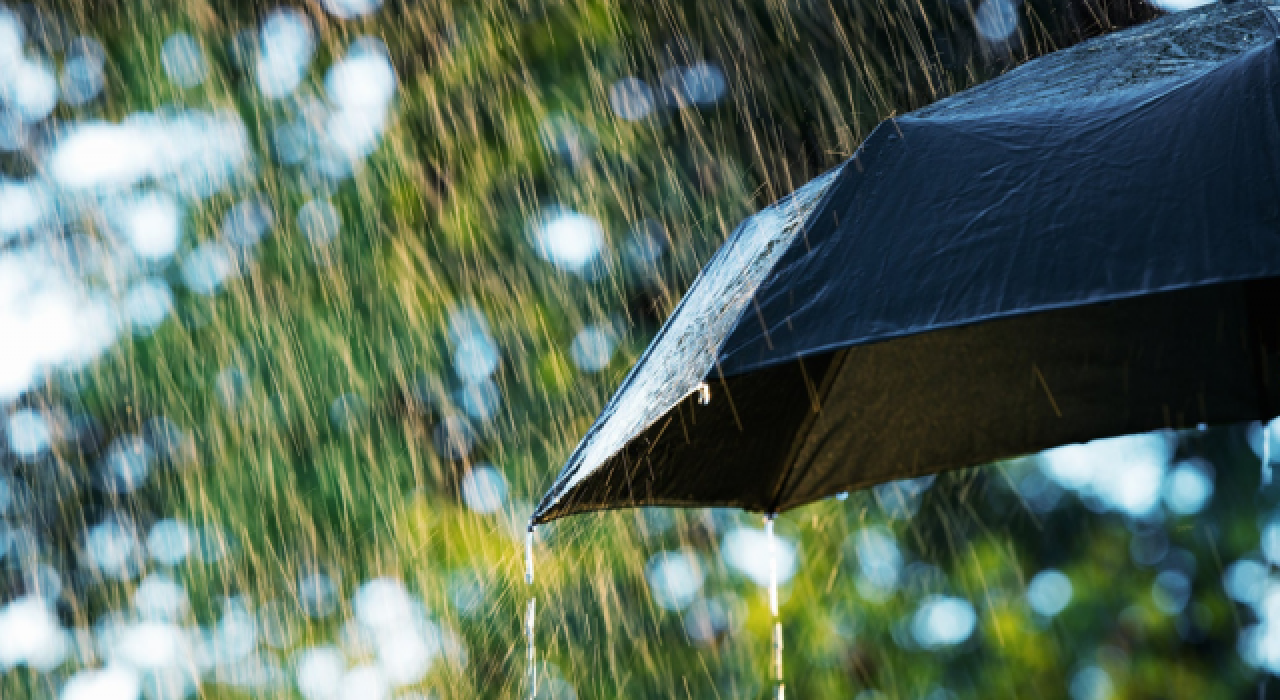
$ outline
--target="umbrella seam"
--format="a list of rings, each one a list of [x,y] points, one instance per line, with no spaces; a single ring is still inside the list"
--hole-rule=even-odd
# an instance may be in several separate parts
[[[800,454],[812,433],[814,425],[821,416],[822,407],[833,389],[849,353],[839,351],[824,375],[819,391],[817,410],[810,409],[810,413],[802,423],[784,461],[784,471],[775,488],[768,511],[769,516],[776,514],[781,506],[792,474],[799,459]],[[797,356],[796,361],[802,363],[804,358]]]
[[[996,312],[978,317],[901,330],[867,339],[837,341],[814,347],[787,357],[779,357],[755,364],[748,365],[746,369],[724,371],[724,378],[733,378],[784,365],[797,359],[809,358],[832,352],[882,343],[953,328],[984,324],[990,322],[1095,305],[1186,290],[1199,289],[1222,285],[1269,279],[1275,277],[1272,272],[1218,277],[1192,283],[1172,284],[1151,289],[1140,289],[1083,301],[1071,300],[1031,308]]]
[[[1261,7],[1268,24],[1271,28],[1275,37],[1280,40],[1280,19],[1277,18],[1276,13],[1280,11],[1280,7],[1266,0],[1256,0],[1256,4]]]

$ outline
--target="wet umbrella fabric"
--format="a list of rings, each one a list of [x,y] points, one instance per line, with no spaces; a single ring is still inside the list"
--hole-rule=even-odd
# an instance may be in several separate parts
[[[1106,436],[1272,417],[1280,404],[1280,61],[1272,9],[1259,3],[1221,4],[1168,17],[1032,61],[991,82],[878,126],[851,160],[743,223],[713,258],[577,449],[533,516],[536,524],[579,512],[643,505],[726,506],[772,514],[840,492]],[[712,399],[704,405],[697,389],[705,380]]]

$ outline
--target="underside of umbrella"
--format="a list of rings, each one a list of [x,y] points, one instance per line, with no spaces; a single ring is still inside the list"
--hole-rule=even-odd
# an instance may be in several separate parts
[[[1032,61],[993,81],[877,127],[850,161],[745,222],[710,262],[575,452],[533,516],[536,524],[578,512],[644,505],[727,506],[771,514],[842,491],[1112,435],[1272,417],[1280,406],[1280,164],[1280,57],[1271,7],[1241,1],[1174,15]],[[705,406],[695,397],[705,380],[712,398]]]

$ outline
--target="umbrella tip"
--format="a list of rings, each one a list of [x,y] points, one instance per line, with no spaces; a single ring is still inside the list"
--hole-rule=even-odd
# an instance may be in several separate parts
[[[701,382],[695,389],[698,395],[698,400],[701,405],[708,405],[711,400],[711,390],[709,385],[705,382]]]

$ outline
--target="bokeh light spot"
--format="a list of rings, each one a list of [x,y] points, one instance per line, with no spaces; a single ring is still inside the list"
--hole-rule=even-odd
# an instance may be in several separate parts
[[[657,553],[650,558],[646,567],[646,577],[655,601],[662,608],[671,611],[684,610],[692,603],[703,585],[704,575],[696,555],[692,550],[681,549]]]
[[[570,356],[577,367],[581,370],[587,372],[598,372],[607,368],[614,357],[615,343],[613,330],[609,324],[593,324],[585,327],[576,334],[570,346]]]
[[[981,38],[990,43],[996,43],[1008,41],[1017,29],[1019,24],[1019,10],[1015,0],[983,0],[976,11],[974,17],[975,29]]]
[[[770,573],[770,561],[769,540],[766,531],[750,527],[738,527],[729,531],[723,539],[721,552],[725,561],[729,566],[760,586],[768,586]],[[777,579],[780,585],[789,582],[797,571],[798,558],[795,543],[788,538],[775,533],[775,552],[777,571]]]
[[[1214,488],[1212,467],[1203,460],[1188,460],[1180,463],[1173,468],[1166,478],[1164,488],[1164,498],[1167,506],[1173,513],[1184,516],[1197,514],[1206,506],[1213,494]]]
[[[462,481],[462,495],[467,506],[476,513],[490,514],[500,511],[506,501],[507,493],[507,483],[501,472],[489,465],[477,465],[465,474]]]
[[[925,599],[913,617],[911,628],[913,637],[925,649],[934,649],[957,645],[967,640],[972,634],[977,622],[977,616],[971,603],[959,598],[944,596],[932,596]]]
[[[47,451],[52,443],[52,432],[46,419],[42,414],[30,409],[20,409],[9,416],[6,431],[10,451],[24,459],[34,459]]]
[[[644,81],[634,77],[627,77],[616,82],[609,88],[609,99],[611,107],[618,116],[625,120],[636,121],[643,119],[651,114],[657,106],[656,99],[653,89]]]
[[[1027,599],[1030,606],[1035,612],[1046,617],[1052,617],[1062,612],[1069,603],[1073,594],[1073,588],[1070,580],[1063,572],[1053,569],[1048,569],[1038,573],[1029,583],[1027,593]]]
[[[202,48],[196,40],[185,32],[178,32],[169,36],[162,45],[161,56],[162,65],[167,76],[174,84],[184,88],[193,88],[203,83],[208,74],[208,66]]]
[[[591,217],[565,209],[552,209],[534,228],[534,240],[537,251],[545,259],[562,269],[573,272],[582,273],[600,257],[605,245],[603,230],[598,221]]]

